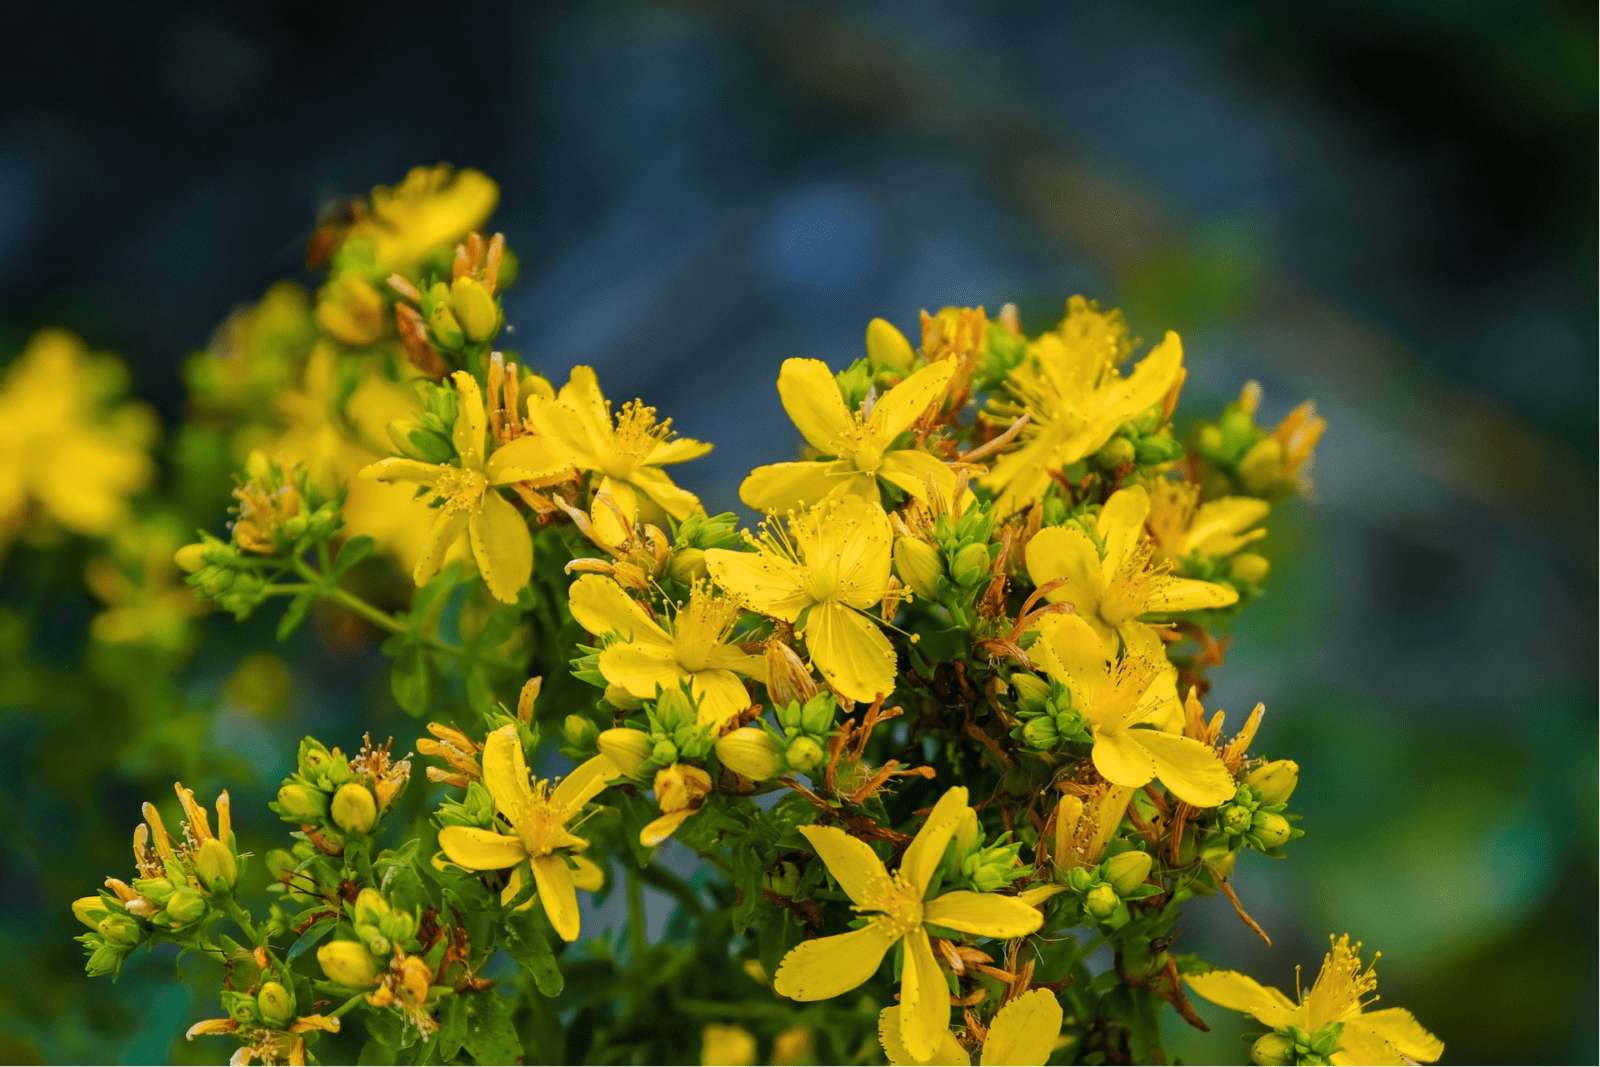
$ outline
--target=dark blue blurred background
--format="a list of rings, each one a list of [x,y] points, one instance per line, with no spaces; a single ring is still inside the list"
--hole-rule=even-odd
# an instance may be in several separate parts
[[[733,505],[740,475],[795,448],[772,384],[785,356],[851,361],[874,314],[913,330],[919,308],[1016,300],[1037,330],[1077,291],[1123,307],[1146,339],[1174,327],[1186,340],[1191,412],[1219,406],[1250,376],[1264,383],[1269,421],[1310,395],[1328,418],[1313,502],[1286,506],[1269,542],[1277,563],[1268,596],[1242,618],[1212,700],[1238,715],[1265,700],[1264,749],[1301,760],[1306,836],[1289,863],[1241,862],[1238,889],[1278,945],[1267,950],[1216,900],[1195,909],[1188,946],[1281,986],[1344,930],[1382,950],[1385,1001],[1410,1005],[1460,1062],[1592,1062],[1596,1054],[1595,8],[1556,0],[1032,3],[295,3],[58,3],[9,9],[0,112],[0,345],[7,356],[36,325],[64,324],[125,355],[170,427],[182,420],[181,362],[232,308],[299,267],[317,207],[438,160],[486,170],[503,188],[496,222],[522,257],[522,278],[505,300],[513,347],[552,375],[590,362],[613,397],[642,396],[719,449],[681,474],[713,511]],[[162,1060],[172,1031],[208,1010],[179,1003],[140,1015],[131,1000],[95,1043],[62,1038],[81,1011],[46,1007],[16,973],[0,981],[0,1035],[8,1061],[85,1052]],[[40,873],[13,867],[9,945],[65,906],[39,889]],[[1176,1050],[1202,1061],[1238,1058],[1234,1022],[1213,1011],[1217,1035],[1172,1030]],[[71,944],[26,957],[49,961],[51,988],[76,988]]]

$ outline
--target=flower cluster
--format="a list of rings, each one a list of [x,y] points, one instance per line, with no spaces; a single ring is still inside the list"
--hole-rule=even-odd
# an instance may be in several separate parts
[[[656,989],[653,968],[771,1002],[759,1011],[722,1013],[710,994],[655,1005],[702,1022],[705,1062],[751,1062],[761,1036],[777,1061],[857,1062],[878,1051],[893,1064],[1160,1061],[1163,1009],[1204,1029],[1190,993],[1251,1015],[1269,1029],[1252,1046],[1259,1063],[1396,1063],[1439,1058],[1443,1046],[1402,1009],[1366,1010],[1374,980],[1344,938],[1300,1002],[1179,950],[1183,907],[1219,892],[1261,938],[1229,878],[1246,852],[1281,859],[1302,832],[1290,808],[1299,768],[1256,751],[1261,706],[1232,734],[1202,703],[1227,650],[1226,627],[1268,581],[1272,508],[1303,488],[1323,425],[1308,404],[1263,429],[1253,383],[1213,421],[1181,421],[1185,349],[1172,331],[1143,353],[1120,314],[1074,296],[1060,322],[1029,336],[1013,306],[924,313],[917,343],[880,318],[867,326],[865,356],[842,368],[791,358],[777,372],[777,394],[803,442],[797,460],[756,467],[738,489],[761,522],[710,514],[667,470],[709,451],[639,399],[613,404],[590,367],[571,367],[560,387],[497,347],[517,258],[501,236],[477,233],[497,195],[486,177],[439,168],[344,207],[317,231],[309,260],[330,270],[315,298],[276,288],[192,366],[198,404],[242,453],[233,527],[177,551],[194,589],[240,617],[283,597],[283,636],[320,604],[385,632],[395,703],[426,722],[427,823],[380,849],[411,763],[368,741],[353,759],[308,738],[273,804],[296,842],[265,857],[278,901],[260,922],[233,901],[240,870],[222,798],[217,836],[183,789],[189,824],[180,847],[148,807],[136,882],[78,902],[93,972],[114,970],[136,945],[168,939],[225,961],[228,1017],[191,1033],[234,1033],[249,1058],[306,1063],[308,1035],[335,1034],[354,1011],[377,1057],[491,1062],[516,1056],[570,976],[592,991],[601,971]],[[400,563],[416,587],[408,610],[391,614],[361,597],[346,578],[374,550]],[[636,1017],[585,995],[583,1023],[617,1045],[591,1059],[648,1058]],[[628,888],[628,944],[592,930],[586,899],[604,899],[619,879]],[[677,897],[669,949],[646,938],[642,882]],[[669,839],[704,861],[692,884],[654,860]],[[227,916],[249,944],[218,934]]]

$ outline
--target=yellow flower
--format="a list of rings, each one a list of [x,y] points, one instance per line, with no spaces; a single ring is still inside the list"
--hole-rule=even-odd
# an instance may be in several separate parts
[[[712,791],[712,784],[709,774],[699,767],[676,762],[657,771],[653,784],[662,815],[645,826],[640,833],[640,843],[649,848],[663,843],[690,817],[699,811],[701,803]]]
[[[1165,660],[1154,661],[1135,651],[1113,663],[1101,638],[1078,615],[1052,615],[1038,623],[1039,638],[1029,653],[1050,676],[1070,689],[1073,708],[1084,718],[1094,737],[1092,759],[1101,776],[1114,785],[1137,788],[1158,777],[1179,799],[1197,807],[1212,807],[1229,799],[1235,792],[1234,780],[1213,748],[1182,734],[1148,727],[1171,719],[1176,695],[1164,670]]]
[[[175,650],[186,642],[187,621],[205,614],[209,607],[183,580],[173,556],[183,542],[172,530],[160,525],[125,525],[113,535],[113,556],[93,556],[84,567],[85,583],[107,607],[91,620],[91,632],[96,640],[108,643],[146,643]]]
[[[147,487],[156,472],[147,450],[158,432],[156,417],[145,403],[129,401],[108,410],[105,395],[122,372],[120,364],[106,357],[93,357],[79,338],[65,331],[50,329],[35,333],[18,359],[7,369],[0,393],[0,548],[33,525],[36,532],[48,532],[51,524],[83,536],[103,536],[113,531],[127,516],[127,499]]]
[[[998,510],[1002,516],[1028,507],[1040,499],[1050,484],[1050,474],[1099,450],[1123,424],[1163,400],[1182,379],[1182,342],[1172,331],[1125,378],[1116,368],[1132,351],[1120,311],[1101,312],[1096,304],[1074,296],[1058,329],[1031,341],[1023,361],[1007,378],[1006,389],[1016,402],[991,400],[987,417],[1011,421],[1025,412],[1031,420],[1020,432],[1021,447],[999,459],[979,483],[996,494]]]
[[[925,366],[855,413],[847,411],[832,371],[820,360],[791,358],[784,362],[777,385],[785,410],[807,441],[824,459],[758,466],[740,486],[741,501],[763,512],[782,512],[815,504],[827,498],[853,494],[880,503],[879,477],[919,500],[927,499],[929,477],[948,494],[955,488],[956,476],[944,462],[907,442],[895,443],[945,391],[955,369],[954,363],[940,362]]]
[[[1228,586],[1171,576],[1169,564],[1152,564],[1153,545],[1142,531],[1151,503],[1145,488],[1137,486],[1116,491],[1104,504],[1094,526],[1095,538],[1074,524],[1043,529],[1026,546],[1027,571],[1037,587],[1062,578],[1065,583],[1047,595],[1048,601],[1072,603],[1076,616],[1088,623],[1106,644],[1108,652],[1115,652],[1118,635],[1128,651],[1158,662],[1166,657],[1159,637],[1141,616],[1227,606],[1237,601],[1238,593]]]
[[[1053,1051],[1063,1022],[1063,1012],[1055,995],[1044,989],[1035,989],[1007,1002],[994,1017],[983,1040],[979,1062],[982,1067],[1028,1067],[1045,1063]],[[880,1041],[891,1067],[921,1067],[932,1064],[966,1066],[971,1063],[969,1054],[948,1030],[932,1057],[916,1058],[906,1048],[901,1031],[899,1006],[882,1009],[879,1016]]]
[[[529,860],[543,907],[557,933],[567,942],[578,939],[580,923],[575,892],[578,886],[567,856],[588,846],[586,840],[572,833],[568,825],[618,772],[609,759],[599,755],[583,763],[551,790],[546,780],[531,782],[516,727],[508,724],[489,735],[482,757],[483,780],[512,834],[474,827],[448,826],[440,830],[439,843],[449,860],[468,870],[483,871],[517,868]]]
[[[750,697],[738,677],[764,678],[764,657],[747,654],[727,639],[742,610],[736,601],[713,592],[707,583],[696,582],[687,601],[664,628],[612,578],[591,574],[579,578],[569,590],[569,605],[573,616],[591,635],[619,634],[623,640],[608,645],[600,654],[599,669],[608,682],[621,687],[636,699],[655,699],[658,690],[675,690],[688,680],[699,703],[699,723],[720,726],[750,705]]]
[[[788,523],[789,537],[783,540],[779,527],[769,527],[753,553],[716,549],[706,551],[706,566],[714,581],[754,611],[793,623],[803,632],[812,660],[835,690],[852,700],[868,702],[894,691],[896,660],[892,645],[866,611],[881,602],[889,590],[893,537],[887,516],[878,503],[853,496],[824,501]]]
[[[527,525],[515,507],[493,487],[551,476],[570,466],[570,458],[552,439],[534,434],[517,438],[485,457],[487,418],[479,386],[470,374],[457,371],[452,377],[458,394],[458,412],[452,435],[461,466],[436,465],[399,457],[384,459],[361,470],[362,476],[382,481],[419,483],[432,488],[431,498],[440,505],[412,577],[420,587],[441,570],[446,552],[465,529],[469,534],[473,555],[491,593],[502,602],[514,603],[531,576],[533,544]]]
[[[593,368],[576,366],[554,400],[529,400],[530,418],[541,432],[559,439],[572,454],[571,463],[581,470],[596,472],[602,477],[596,492],[609,495],[622,517],[608,509],[595,513],[596,530],[606,543],[619,543],[627,539],[623,526],[630,527],[638,520],[641,504],[640,495],[679,522],[701,508],[697,496],[675,485],[660,467],[692,460],[708,453],[713,445],[688,438],[673,437],[670,418],[657,423],[655,410],[636,400],[626,404],[613,420],[610,403],[602,394]]]
[[[390,272],[410,273],[421,259],[435,249],[454,244],[471,231],[481,228],[496,208],[499,192],[496,183],[479,171],[468,168],[457,172],[447,165],[413,168],[401,183],[393,187],[377,186],[372,190],[370,213],[352,226],[345,240],[370,243],[374,279],[386,277]]]
[[[755,1037],[743,1027],[733,1024],[707,1023],[703,1029],[701,1063],[705,1067],[739,1067],[756,1064],[757,1046]]]
[[[1396,1065],[1414,1061],[1430,1064],[1443,1054],[1444,1043],[1422,1027],[1408,1009],[1396,1007],[1367,1012],[1361,999],[1376,988],[1375,970],[1370,965],[1363,971],[1359,955],[1360,943],[1351,944],[1347,934],[1331,940],[1331,948],[1309,993],[1302,994],[1298,1005],[1277,989],[1264,986],[1242,973],[1220,969],[1183,977],[1197,994],[1226,1008],[1248,1014],[1277,1032],[1294,1026],[1313,1038],[1324,1025],[1342,1024],[1336,1051],[1329,1057],[1334,1065]]]
[[[956,889],[925,901],[928,884],[943,858],[945,849],[967,811],[967,790],[957,786],[941,798],[906,851],[899,868],[892,876],[867,844],[834,827],[807,826],[799,828],[858,911],[870,917],[864,927],[847,933],[803,942],[785,956],[773,980],[776,992],[797,1001],[824,1000],[844,993],[871,979],[889,950],[902,941],[904,950],[899,1019],[902,1041],[912,1057],[931,1058],[949,1034],[950,994],[925,927],[930,924],[986,937],[1017,938],[1035,932],[1042,923],[1042,913],[1014,897]]]
[[[1199,503],[1200,487],[1188,482],[1161,482],[1150,490],[1150,506],[1146,522],[1157,550],[1156,561],[1166,558],[1180,560],[1194,553],[1213,558],[1231,557],[1245,546],[1265,536],[1267,532],[1257,526],[1271,510],[1269,502],[1252,497],[1230,496]]]

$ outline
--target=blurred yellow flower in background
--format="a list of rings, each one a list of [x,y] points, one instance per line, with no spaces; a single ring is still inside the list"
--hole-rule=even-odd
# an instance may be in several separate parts
[[[983,1039],[979,1062],[982,1067],[1029,1067],[1045,1063],[1053,1051],[1063,1022],[1063,1012],[1055,995],[1046,989],[1034,989],[1007,1002],[991,1020]],[[948,1030],[932,1057],[915,1058],[906,1047],[901,1032],[899,1006],[882,1009],[879,1016],[880,1041],[891,1067],[922,1067],[929,1064],[947,1064],[965,1067],[971,1063],[969,1054]]]
[[[119,527],[112,535],[111,554],[91,557],[84,566],[84,581],[106,608],[91,619],[91,632],[95,639],[107,643],[145,643],[169,650],[181,649],[188,641],[188,621],[207,613],[211,607],[185,581],[173,555],[185,541],[173,527],[156,523],[133,522]]]

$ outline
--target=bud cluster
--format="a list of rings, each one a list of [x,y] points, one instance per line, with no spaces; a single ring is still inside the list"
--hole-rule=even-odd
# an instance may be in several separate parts
[[[347,759],[337,747],[330,750],[311,737],[304,738],[299,748],[297,772],[285,778],[271,807],[283,820],[308,828],[318,846],[334,854],[343,848],[345,836],[374,834],[383,813],[390,808],[409,777],[409,761],[391,762],[386,746],[375,748],[368,742],[355,759]]]

